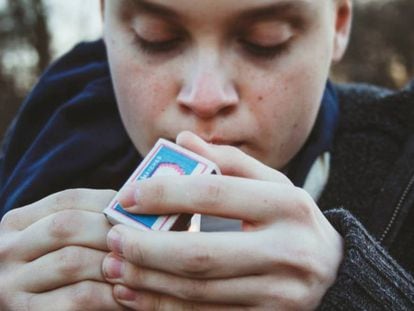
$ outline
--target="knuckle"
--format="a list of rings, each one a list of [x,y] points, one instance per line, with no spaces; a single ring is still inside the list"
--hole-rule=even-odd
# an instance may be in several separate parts
[[[11,210],[5,214],[1,220],[0,225],[3,228],[11,228],[16,227],[16,225],[21,217],[23,208],[17,208],[19,209],[15,209]]]
[[[315,280],[310,282],[305,272],[304,276],[300,271],[296,271],[288,283],[280,282],[280,280],[269,282],[264,286],[263,291],[264,295],[261,299],[270,306],[275,305],[283,306],[283,310],[314,310],[318,305],[323,295],[319,281]]]
[[[58,273],[66,277],[70,276],[72,278],[79,274],[82,270],[83,255],[81,249],[77,247],[71,246],[61,249],[58,253],[58,260],[57,269]]]
[[[268,305],[282,305],[286,306],[287,304],[286,303],[288,299],[286,296],[287,294],[282,291],[280,287],[272,283],[273,284],[268,284],[264,289],[264,300],[268,302]]]
[[[74,286],[70,294],[70,300],[72,304],[73,310],[87,310],[90,305],[96,305],[95,300],[99,299],[100,296],[98,291],[93,282],[86,281],[78,284]]]
[[[308,282],[312,282],[313,280],[313,276],[317,275],[318,266],[318,264],[315,259],[313,255],[310,251],[304,251],[302,252],[298,251],[293,255],[297,255],[298,267],[299,265],[298,270],[303,279],[303,280],[307,280]]]
[[[296,199],[295,206],[293,212],[295,214],[293,214],[296,220],[302,223],[313,223],[315,217],[313,200],[308,193],[304,190],[300,188],[296,188],[296,192],[295,195]]]
[[[293,310],[312,310],[317,306],[316,295],[311,294],[311,292],[308,287],[304,286],[297,286],[287,301],[289,302],[292,307]]]
[[[209,295],[208,292],[208,281],[206,280],[189,279],[188,281],[183,288],[180,289],[179,299],[180,298],[189,301],[201,301],[205,300],[205,297]]]
[[[292,244],[296,244],[286,249],[286,254],[282,260],[282,264],[287,270],[291,272],[293,277],[299,278],[303,282],[307,284],[311,284],[315,281],[317,276],[320,275],[319,271],[321,271],[320,257],[315,250],[311,244],[313,244],[312,238],[307,238],[303,237],[299,244],[293,240]]]
[[[124,244],[123,249],[123,251],[127,258],[131,258],[132,262],[142,265],[146,264],[145,259],[146,261],[146,257],[144,255],[144,250],[143,252],[142,247],[139,242],[140,241],[136,241],[133,243],[122,243]]]
[[[301,299],[305,298],[301,290],[296,287],[293,289],[288,287],[282,288],[279,286],[275,286],[272,283],[273,287],[268,286],[268,288],[266,292],[268,304],[269,306],[274,305],[282,306],[282,310],[308,310],[309,306],[306,304],[306,300]]]
[[[151,182],[145,183],[143,183],[142,191],[140,199],[142,204],[144,207],[148,204],[155,205],[161,205],[164,203],[166,195],[166,190],[165,185],[160,181],[162,180],[158,178],[154,178]]]
[[[193,202],[192,203],[202,209],[220,208],[222,201],[221,197],[222,195],[222,187],[219,181],[210,177],[212,176],[206,176],[206,178],[201,179],[197,179],[197,182],[200,183],[197,188],[201,190],[198,192],[194,192]]]
[[[206,248],[199,246],[193,246],[189,255],[182,259],[183,267],[183,272],[188,275],[193,276],[204,276],[208,274],[213,270],[214,266],[214,261],[213,257]]]
[[[67,239],[75,234],[74,228],[78,228],[79,224],[79,215],[76,211],[68,210],[63,211],[59,211],[53,215],[48,229],[49,235],[57,239]]]
[[[144,287],[147,285],[148,281],[148,273],[146,270],[134,265],[127,270],[123,277],[124,281],[128,284],[139,287]]]
[[[75,208],[78,204],[81,193],[80,189],[67,189],[53,195],[53,200],[52,209],[56,212],[58,212],[64,210],[70,210]]]

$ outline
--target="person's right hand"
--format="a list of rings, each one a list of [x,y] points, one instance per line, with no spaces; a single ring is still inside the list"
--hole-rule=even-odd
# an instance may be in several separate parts
[[[106,236],[111,227],[102,212],[116,193],[110,190],[92,190],[78,189],[64,191],[50,196],[33,204],[11,211],[4,216],[0,224],[0,310],[124,310],[121,306],[114,301],[112,293],[112,286],[106,282],[101,270],[102,262],[108,251],[106,244]]]

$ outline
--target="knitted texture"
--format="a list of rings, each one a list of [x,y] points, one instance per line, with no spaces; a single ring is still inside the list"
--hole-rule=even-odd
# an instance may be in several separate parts
[[[364,226],[373,237],[381,242],[396,260],[408,271],[414,272],[414,250],[412,246],[414,235],[414,189],[409,187],[410,183],[414,176],[414,93],[413,89],[408,88],[404,91],[392,93],[386,90],[359,85],[355,86],[338,87],[340,101],[341,117],[332,151],[331,169],[328,183],[318,203],[321,209],[325,211],[336,207],[342,207],[351,212]]]
[[[367,232],[360,223],[347,211],[340,209],[326,211],[325,215],[340,234],[344,237],[345,247],[345,256],[339,270],[336,282],[328,291],[324,298],[319,310],[414,310],[414,279],[397,264],[389,255]]]

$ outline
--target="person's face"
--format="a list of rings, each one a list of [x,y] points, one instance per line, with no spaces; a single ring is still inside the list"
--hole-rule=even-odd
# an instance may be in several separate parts
[[[103,0],[105,29],[104,34],[115,91],[122,119],[128,133],[139,152],[144,156],[160,136],[175,141],[176,134],[184,130],[190,130],[211,143],[232,145],[237,147],[273,168],[282,169],[303,145],[311,130],[317,114],[332,60],[339,59],[344,51],[349,31],[350,17],[350,0],[130,0]]]

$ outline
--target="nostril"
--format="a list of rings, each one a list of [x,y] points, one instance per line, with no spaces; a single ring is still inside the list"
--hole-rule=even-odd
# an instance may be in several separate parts
[[[181,108],[182,112],[187,113],[191,112],[201,118],[211,118],[218,114],[224,114],[226,115],[232,112],[239,101],[238,93],[232,82],[227,80],[216,72],[214,73],[208,72],[203,74],[198,75],[183,85],[177,97],[177,101]]]
[[[184,104],[179,104],[179,108],[180,112],[186,115],[188,115],[192,114],[192,111],[189,106],[188,106]]]
[[[211,118],[218,116],[224,117],[229,115],[233,113],[237,108],[239,106],[231,103],[230,104],[223,102],[212,102],[202,101],[204,102],[179,103],[179,108],[182,113],[186,115],[190,115],[191,114],[195,115],[200,118],[206,119]]]
[[[225,117],[231,115],[236,110],[236,106],[234,105],[230,105],[225,107],[220,111],[221,115]]]

